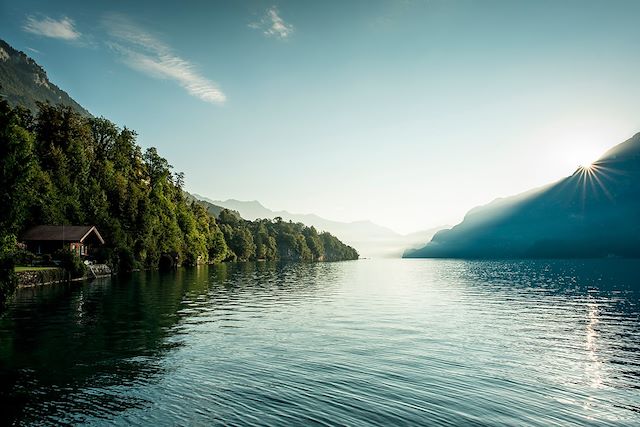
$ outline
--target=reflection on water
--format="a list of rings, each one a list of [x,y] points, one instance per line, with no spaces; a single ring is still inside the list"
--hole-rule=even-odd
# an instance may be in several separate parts
[[[543,425],[555,424],[631,425],[640,423],[640,287],[636,260],[483,262],[436,260],[364,260],[356,262],[317,264],[230,264],[179,270],[171,274],[141,273],[128,278],[22,290],[0,321],[0,420],[16,424],[41,423],[55,425],[62,423],[182,425],[239,424],[422,424]]]

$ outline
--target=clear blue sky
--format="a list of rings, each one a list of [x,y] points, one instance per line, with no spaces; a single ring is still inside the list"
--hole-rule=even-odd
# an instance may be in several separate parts
[[[264,2],[56,1],[0,1],[0,36],[44,66],[50,78],[95,115],[102,115],[138,131],[143,147],[156,146],[178,171],[185,171],[187,190],[214,198],[257,199],[270,208],[302,213],[311,212],[337,220],[369,219],[403,232],[459,221],[469,208],[561,178],[615,144],[640,131],[640,1],[292,1]]]

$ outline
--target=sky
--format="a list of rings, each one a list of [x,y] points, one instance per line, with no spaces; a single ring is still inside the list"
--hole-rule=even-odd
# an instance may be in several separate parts
[[[138,131],[141,146],[155,146],[176,170],[186,173],[186,190],[215,199],[258,200],[270,209],[317,214],[329,219],[348,221],[368,219],[403,233],[459,222],[470,208],[555,181],[596,159],[610,147],[640,131],[640,34],[638,1],[287,1],[70,1],[0,0],[0,37],[29,55],[46,69],[50,79],[91,112]]]

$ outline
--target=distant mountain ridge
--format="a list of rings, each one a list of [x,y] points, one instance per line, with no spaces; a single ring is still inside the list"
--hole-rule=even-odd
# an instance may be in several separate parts
[[[60,104],[70,107],[84,116],[90,116],[90,113],[56,85],[49,81],[46,71],[33,60],[23,52],[16,50],[3,40],[0,39],[0,93],[12,107],[22,106],[36,113],[38,108],[36,102],[48,102],[52,104]]]
[[[206,209],[208,214],[213,216],[217,219],[220,214],[225,208],[214,204],[208,201],[200,199],[198,195],[193,195],[183,190],[183,195],[187,201],[191,202],[195,201]],[[232,211],[239,217],[241,217],[237,211]]]
[[[421,245],[428,241],[436,231],[443,227],[403,235],[385,227],[366,220],[350,222],[343,222],[326,219],[314,214],[296,214],[285,211],[274,211],[264,206],[259,201],[242,201],[234,199],[230,199],[223,201],[210,199],[204,196],[193,194],[195,198],[207,202],[213,206],[223,207],[238,212],[244,219],[253,220],[260,218],[272,219],[280,216],[284,221],[300,222],[313,226],[318,230],[330,232],[357,249],[364,256],[400,257],[405,249]]]
[[[282,210],[277,212],[267,208],[257,201],[242,201],[234,199],[229,199],[224,201],[216,200],[212,200],[194,193],[194,197],[224,208],[234,210],[240,213],[243,218],[250,220],[254,220],[260,218],[270,218],[281,217],[287,221],[313,223],[316,228],[325,226],[338,227],[348,224],[348,225],[366,228],[369,233],[374,232],[368,236],[377,237],[387,237],[391,235],[399,235],[395,231],[367,220],[348,222],[343,222],[326,219],[314,214],[297,214]]]
[[[430,243],[422,248],[404,253],[406,257],[503,258],[514,258],[640,257],[640,132],[628,140],[610,149],[590,167],[578,168],[572,175],[557,182],[516,196],[497,200],[484,206],[472,209],[461,223],[450,229],[436,233]]]

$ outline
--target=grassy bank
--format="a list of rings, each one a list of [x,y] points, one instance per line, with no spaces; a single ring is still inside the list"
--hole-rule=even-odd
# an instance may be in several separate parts
[[[17,266],[14,268],[14,272],[19,273],[17,272],[34,271],[43,271],[56,269],[58,267],[43,267],[23,266]]]

